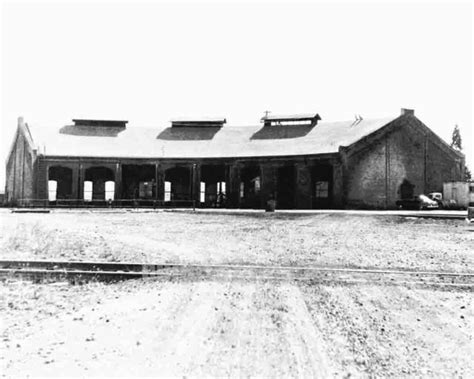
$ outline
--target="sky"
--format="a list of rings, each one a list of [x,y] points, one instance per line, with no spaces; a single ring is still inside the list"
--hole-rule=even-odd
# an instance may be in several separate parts
[[[229,124],[257,124],[266,110],[276,114],[319,113],[324,121],[350,120],[358,113],[365,118],[395,116],[404,108],[415,108],[415,115],[449,144],[454,125],[459,125],[468,164],[474,173],[473,114],[473,37],[472,30],[473,8],[470,2],[320,2],[175,2],[76,2],[4,1],[1,8],[1,67],[0,188],[4,188],[5,164],[19,116],[32,126],[60,126],[70,123],[73,118],[112,119],[128,120],[130,126],[161,126],[174,117],[225,116]]]

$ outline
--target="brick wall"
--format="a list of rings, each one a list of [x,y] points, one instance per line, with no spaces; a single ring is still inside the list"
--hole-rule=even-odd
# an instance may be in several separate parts
[[[348,152],[345,158],[345,198],[346,206],[350,208],[395,208],[395,201],[401,198],[400,186],[406,180],[411,184],[415,195],[423,193],[435,192],[442,192],[443,182],[454,180],[460,180],[462,176],[463,159],[458,157],[433,133],[425,128],[415,117],[403,117],[385,133],[380,138],[362,143],[358,148]]]
[[[31,148],[24,134],[24,129],[19,128],[17,133],[16,133],[12,151],[8,159],[6,169],[6,179],[5,196],[7,204],[18,204],[20,200],[30,200],[35,197],[34,190],[35,164],[36,154]]]
[[[48,197],[47,178],[47,165],[46,161],[42,158],[39,158],[37,164],[37,174],[35,183],[36,187],[36,197],[39,199],[47,199]]]
[[[385,177],[386,166],[385,161],[386,149],[385,140],[369,145],[365,148],[351,155],[348,160],[345,172],[346,204],[349,208],[384,208],[386,204],[386,182]]]

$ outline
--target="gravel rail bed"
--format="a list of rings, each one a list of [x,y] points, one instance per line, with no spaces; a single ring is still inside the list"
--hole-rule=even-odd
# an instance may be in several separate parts
[[[178,277],[187,278],[228,278],[278,280],[288,280],[311,281],[315,283],[361,283],[400,284],[424,286],[461,287],[471,291],[474,287],[474,274],[470,273],[438,272],[432,271],[355,269],[324,267],[302,267],[247,265],[203,265],[181,264],[151,264],[129,263],[56,261],[0,260],[0,277],[18,277],[36,279],[83,281],[91,280],[114,281],[147,277],[164,278]]]

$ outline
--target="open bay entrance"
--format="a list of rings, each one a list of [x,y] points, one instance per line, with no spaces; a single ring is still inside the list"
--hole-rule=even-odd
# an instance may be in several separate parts
[[[276,206],[280,209],[291,209],[295,207],[296,185],[296,174],[294,165],[288,165],[283,167],[278,168],[277,175],[277,196],[276,200],[277,202]]]

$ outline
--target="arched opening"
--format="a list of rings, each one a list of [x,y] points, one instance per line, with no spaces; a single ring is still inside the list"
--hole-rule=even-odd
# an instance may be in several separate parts
[[[86,195],[91,193],[91,195],[87,195],[92,200],[106,200],[106,187],[105,183],[109,181],[114,181],[115,178],[113,170],[105,167],[93,167],[86,169],[85,173],[84,192],[84,200],[89,200]],[[92,190],[90,190],[90,185],[86,184],[88,182],[92,182]]]
[[[48,197],[50,201],[54,201],[64,199],[72,199],[72,178],[73,172],[71,168],[60,166],[51,166],[48,171]],[[54,196],[54,200],[50,200],[53,198]]]
[[[201,168],[201,173],[200,194],[199,198],[201,207],[225,207],[227,198],[226,170],[224,165],[203,165]]]
[[[156,194],[155,167],[154,165],[147,164],[145,165],[122,165],[122,199],[135,199],[150,200],[156,198]]]
[[[241,172],[241,179],[239,191],[240,202],[241,208],[252,208],[256,209],[261,207],[261,203],[260,199],[261,193],[261,177],[260,168],[257,166],[249,166],[243,168]]]
[[[165,186],[164,197],[165,201],[192,201],[191,178],[192,173],[190,169],[185,167],[175,167],[169,169],[165,171]]]

